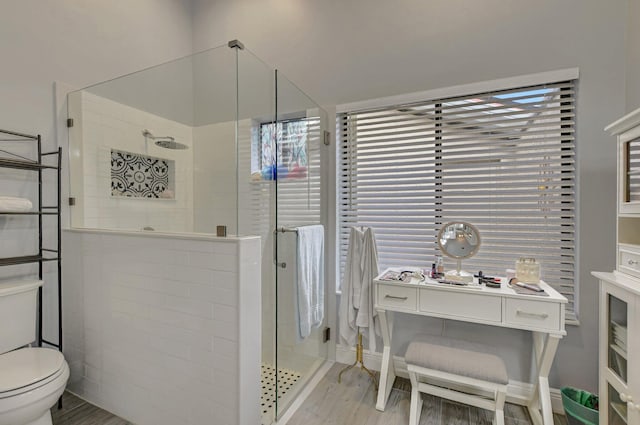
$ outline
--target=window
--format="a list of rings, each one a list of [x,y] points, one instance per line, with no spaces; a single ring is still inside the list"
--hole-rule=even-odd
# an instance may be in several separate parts
[[[254,139],[254,148],[252,154],[252,163],[251,170],[255,180],[276,180],[276,175],[280,178],[306,178],[308,162],[307,139],[312,126],[317,125],[316,120],[304,118],[291,120],[260,124],[260,137]]]
[[[574,318],[575,242],[575,81],[568,81],[343,113],[338,116],[339,150],[339,250],[341,270],[345,262],[350,227],[354,225],[372,226],[376,232],[380,267],[408,265],[430,268],[438,251],[435,237],[442,224],[457,219],[477,225],[481,233],[482,245],[478,255],[463,262],[465,270],[501,275],[513,268],[518,257],[535,257],[542,265],[542,277],[570,300],[567,309],[569,318]],[[445,257],[445,269],[454,268],[454,262]]]
[[[239,195],[239,221],[246,234],[264,234],[273,230],[271,222],[271,214],[275,214],[277,226],[293,227],[321,223],[321,197],[322,193],[321,156],[322,137],[321,118],[310,111],[305,111],[308,116],[292,119],[265,123],[251,122],[250,142],[240,142],[239,163],[242,170],[251,170],[251,183]]]

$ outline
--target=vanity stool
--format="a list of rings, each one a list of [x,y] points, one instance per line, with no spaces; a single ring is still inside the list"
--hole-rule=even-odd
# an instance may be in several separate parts
[[[487,348],[479,344],[436,336],[422,336],[419,341],[410,342],[405,355],[405,359],[412,387],[409,425],[418,425],[422,406],[420,392],[489,410],[495,411],[495,425],[504,425],[504,405],[508,378],[505,365],[501,358],[488,352]]]

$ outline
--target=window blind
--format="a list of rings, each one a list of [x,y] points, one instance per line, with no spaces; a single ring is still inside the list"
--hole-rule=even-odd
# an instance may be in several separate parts
[[[339,153],[339,251],[341,271],[344,267],[350,227],[356,225],[371,226],[376,233],[380,268],[405,265],[430,268],[439,252],[435,237],[442,225],[450,221],[466,221],[476,225],[481,233],[482,245],[477,256],[462,262],[466,271],[482,270],[485,274],[504,275],[506,269],[513,269],[518,257],[534,257],[541,263],[543,279],[568,298],[568,318],[575,318],[575,81],[560,82],[367,110],[341,113],[338,117]],[[455,261],[444,256],[446,270],[455,267]]]

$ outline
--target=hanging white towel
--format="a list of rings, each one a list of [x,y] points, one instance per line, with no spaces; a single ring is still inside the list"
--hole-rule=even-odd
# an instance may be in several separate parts
[[[319,225],[297,227],[297,301],[300,338],[305,338],[310,335],[312,328],[320,326],[324,318],[324,227]]]
[[[378,256],[374,232],[372,228],[368,228],[365,232],[363,248],[361,259],[362,281],[360,289],[360,305],[357,316],[356,325],[361,328],[366,328],[368,331],[367,335],[369,343],[369,348],[372,352],[376,351],[376,334],[380,335],[380,331],[377,317],[377,313],[374,309],[373,279],[378,275]]]
[[[339,315],[339,329],[341,338],[343,343],[349,346],[355,345],[357,333],[356,319],[360,301],[360,291],[361,273],[360,260],[364,238],[364,233],[360,228],[352,227],[350,233],[346,260],[343,278],[341,288],[341,297]]]
[[[380,332],[377,314],[373,307],[373,297],[372,280],[378,275],[378,257],[374,231],[370,228],[363,230],[352,226],[350,235],[343,281],[339,320],[340,334],[342,341],[350,346],[355,344],[358,327],[366,329],[364,333],[368,340],[370,351],[376,351],[376,337]]]
[[[4,196],[0,196],[0,212],[25,212],[30,211],[33,207],[32,203],[29,199],[13,197]]]

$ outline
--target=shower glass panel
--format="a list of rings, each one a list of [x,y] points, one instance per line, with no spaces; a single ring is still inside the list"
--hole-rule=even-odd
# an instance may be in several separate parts
[[[299,303],[304,303],[301,279],[297,275],[297,239],[295,229],[300,226],[321,224],[325,221],[321,201],[322,196],[321,151],[324,127],[326,123],[326,113],[304,93],[276,70],[277,102],[277,123],[262,128],[262,134],[275,141],[272,154],[275,163],[276,217],[277,229],[285,230],[276,233],[278,265],[276,272],[276,322],[277,383],[276,387],[278,419],[295,398],[299,391],[313,375],[327,358],[328,345],[323,339],[327,319],[325,314],[321,323],[313,324],[310,335],[301,335],[301,324],[304,320],[300,314]],[[326,302],[327,294],[323,294],[324,301],[319,308],[326,313]]]
[[[269,425],[280,416],[327,357],[327,345],[322,338],[327,316],[305,339],[300,337],[297,301],[296,232],[277,233],[276,229],[323,223],[320,156],[326,113],[300,90],[249,51],[224,45],[79,90],[68,94],[68,117],[75,121],[69,133],[70,195],[76,202],[70,207],[71,227],[133,232],[215,235],[218,226],[226,226],[227,235],[258,235],[262,241],[262,269],[260,290],[262,297],[262,338],[243,350],[262,350],[262,422]]]
[[[70,194],[76,201],[71,210],[72,227],[120,230],[215,233],[215,225],[226,225],[230,234],[236,233],[237,227],[235,170],[236,166],[235,129],[237,103],[235,50],[222,46],[117,78],[70,93],[68,97],[68,113],[75,123],[69,130]],[[174,149],[179,144],[187,149]]]

